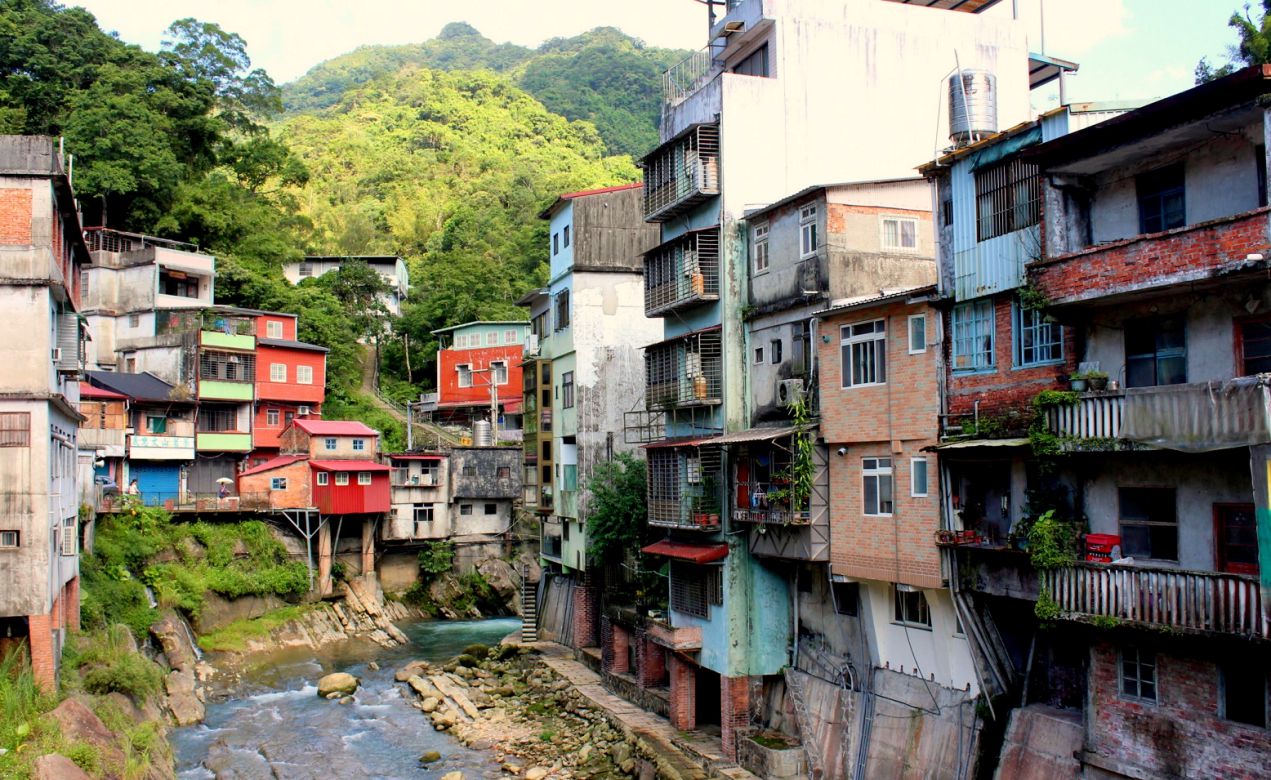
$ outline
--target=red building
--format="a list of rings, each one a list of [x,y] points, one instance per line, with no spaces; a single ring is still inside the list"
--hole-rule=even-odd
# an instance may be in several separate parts
[[[292,509],[315,508],[322,514],[334,515],[387,513],[390,509],[389,466],[374,461],[378,445],[378,433],[360,422],[296,419],[280,435],[281,454],[239,474],[239,492],[242,499],[252,505]]]
[[[254,466],[261,465],[278,454],[282,432],[297,418],[320,417],[325,394],[326,348],[297,341],[297,316],[289,314],[269,313],[257,317],[256,392],[256,404],[253,429],[253,451],[250,462]]]
[[[521,321],[478,321],[434,331],[441,343],[437,359],[438,412],[442,418],[454,422],[465,423],[474,419],[488,419],[493,395],[499,408],[501,423],[500,427],[518,429],[522,403],[522,382],[521,363],[530,323]]]

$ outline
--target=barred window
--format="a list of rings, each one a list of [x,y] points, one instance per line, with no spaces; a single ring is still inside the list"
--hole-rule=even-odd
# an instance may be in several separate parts
[[[199,379],[206,380],[244,382],[254,382],[256,373],[255,355],[202,350],[199,356]]]
[[[1063,360],[1062,337],[1062,326],[1048,319],[1042,312],[1024,307],[1017,302],[1014,307],[1014,325],[1016,333],[1015,348],[1015,365],[1020,366],[1032,366],[1059,362]]]
[[[30,412],[5,412],[0,414],[0,447],[30,447]]]
[[[1023,229],[1039,222],[1040,215],[1041,183],[1037,165],[1016,158],[976,172],[975,177],[977,212],[977,239],[982,241]]]
[[[722,605],[723,599],[722,566],[704,567],[672,562],[670,582],[671,608],[676,611],[708,619],[710,605]]]
[[[953,370],[958,371],[965,371],[991,369],[995,366],[994,351],[994,328],[993,305],[991,301],[979,301],[954,307],[952,318],[953,344]]]

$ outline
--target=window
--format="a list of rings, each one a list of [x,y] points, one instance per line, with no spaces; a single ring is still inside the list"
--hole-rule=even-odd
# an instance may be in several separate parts
[[[316,484],[322,486],[328,485],[329,481],[329,474],[326,472],[316,472]]]
[[[476,477],[477,473],[476,465],[471,463],[465,463],[460,470],[463,477]]]
[[[1027,308],[1017,301],[1013,306],[1013,315],[1015,335],[1014,351],[1014,365],[1021,367],[1033,366],[1063,362],[1063,337],[1062,326],[1048,319],[1044,313],[1035,309]]]
[[[372,484],[372,474],[369,472],[358,472],[358,484],[364,486]]]
[[[1037,224],[1040,216],[1040,204],[1041,184],[1037,166],[1017,158],[975,172],[977,220],[977,240],[983,241]]]
[[[256,378],[256,355],[206,350],[201,350],[199,356],[199,379],[204,380],[242,382],[254,382]]]
[[[20,532],[16,530],[2,530],[0,533],[0,549],[15,549],[20,547]]]
[[[1154,652],[1127,646],[1120,651],[1120,686],[1122,695],[1129,697],[1155,702],[1157,698],[1156,685],[1156,660]]]
[[[765,43],[742,60],[733,68],[733,72],[738,74],[759,77],[769,77],[768,45]]]
[[[926,314],[918,314],[908,316],[908,353],[912,355],[926,352]]]
[[[490,369],[494,383],[497,385],[505,385],[509,382],[507,361],[492,361],[490,365]]]
[[[349,484],[349,474],[346,472],[337,472],[335,476],[335,484],[338,486],[344,486]]]
[[[1254,374],[1271,372],[1271,320],[1262,319],[1253,321],[1243,321],[1239,323],[1237,331],[1238,343],[1238,350],[1241,360],[1241,376],[1249,376]]]
[[[769,249],[768,242],[769,226],[766,222],[755,226],[752,230],[752,252],[753,274],[758,275],[767,271],[769,267]]]
[[[1257,658],[1242,658],[1238,660],[1228,660],[1219,663],[1220,683],[1220,703],[1219,716],[1228,720],[1263,728],[1267,727],[1268,690],[1267,669]]]
[[[894,586],[894,622],[907,626],[928,629],[932,627],[930,612],[928,604],[924,594],[918,590],[904,590],[898,586]]]
[[[859,613],[859,583],[832,582],[831,587],[835,610],[837,614],[856,617]]]
[[[458,387],[463,388],[467,388],[472,386],[472,372],[470,364],[460,364],[456,366]]]
[[[295,412],[288,410],[284,412],[284,422],[283,427],[285,428],[290,426],[293,421],[295,417]]]
[[[310,366],[302,366],[296,366],[296,384],[313,384],[313,368]]]
[[[568,328],[570,324],[570,299],[569,290],[564,290],[555,295],[556,326],[555,330],[560,331]]]
[[[486,346],[493,346],[498,344],[498,333],[494,331],[486,332],[485,340]]]
[[[817,205],[809,205],[800,208],[800,237],[801,258],[806,258],[815,254],[818,246]]]
[[[267,426],[272,427],[278,426],[280,419],[280,413],[278,409],[266,409],[266,420]]]
[[[1139,213],[1140,233],[1153,233],[1180,227],[1186,225],[1185,205],[1184,168],[1181,162],[1139,175],[1135,180]]]
[[[1126,322],[1124,328],[1126,367],[1126,387],[1140,387],[1180,384],[1187,382],[1185,328],[1182,319],[1149,319]]]
[[[560,248],[560,235],[561,234],[557,233],[552,235],[552,256],[559,254]]]
[[[863,513],[867,515],[891,515],[893,510],[893,497],[892,466],[890,458],[864,458],[862,462],[863,486]]]
[[[365,451],[365,439],[354,439],[352,442],[352,449],[355,451]]]
[[[709,606],[723,604],[722,566],[696,566],[673,561],[671,565],[670,578],[670,605],[673,610],[704,618],[709,617]]]
[[[563,227],[562,236],[562,244],[564,248],[568,248],[571,242],[570,239],[571,227],[567,225]]]
[[[993,368],[995,364],[994,351],[994,329],[993,306],[992,301],[978,301],[954,307],[952,315],[953,355],[953,370],[958,371],[985,370]]]
[[[902,250],[914,250],[918,249],[917,238],[917,220],[907,218],[883,217],[881,221],[882,233],[881,244],[883,249]]]
[[[136,358],[131,356],[125,358],[125,373],[136,373]]]
[[[0,412],[0,447],[30,447],[30,412]]]
[[[756,365],[763,364],[765,361],[764,348],[762,346],[754,348],[754,362]]]
[[[301,263],[299,267],[299,277],[308,277],[312,276],[313,270],[312,265],[308,263]]]
[[[1175,490],[1171,488],[1125,487],[1118,489],[1120,529],[1124,556],[1173,561],[1178,560],[1178,533]]]
[[[504,344],[515,344],[519,342],[518,333],[516,329],[509,329],[504,331]]]
[[[161,415],[146,415],[146,431],[151,434],[165,434],[167,418]]]
[[[335,450],[337,447],[337,439],[333,437],[328,437],[324,439],[324,448],[329,451]]]
[[[496,479],[510,479],[510,472],[511,470],[509,466],[500,466],[496,468]]]
[[[287,477],[275,477],[271,479],[271,490],[287,490]]]
[[[910,467],[911,497],[928,497],[928,460],[924,457],[918,458],[911,458],[910,463]]]
[[[161,268],[159,278],[159,294],[191,298],[198,298],[199,280],[181,271],[173,271]]]
[[[128,318],[128,326],[131,328],[136,328],[140,326],[140,318],[138,314],[130,314]]]
[[[266,332],[267,338],[274,339],[283,339],[283,326],[281,322],[275,321],[267,321],[266,326]]]
[[[842,387],[846,388],[865,385],[882,384],[886,382],[886,344],[885,321],[878,320],[869,322],[840,326]]]
[[[770,340],[769,348],[770,354],[770,361],[772,365],[778,365],[781,363],[783,356],[783,342],[779,339]]]
[[[473,514],[473,505],[469,504],[460,504],[460,515],[469,516]]]
[[[806,376],[808,367],[807,360],[810,339],[809,334],[809,323],[805,322],[794,323],[792,335],[792,358],[790,364],[792,376],[797,377]]]
[[[497,514],[497,504],[493,503],[486,503],[483,508],[485,515],[493,515]]]
[[[573,408],[575,401],[574,372],[571,371],[562,373],[561,396],[562,394],[562,408]]]
[[[270,368],[270,381],[277,383],[285,383],[287,380],[287,368],[286,364],[280,363],[271,363]]]

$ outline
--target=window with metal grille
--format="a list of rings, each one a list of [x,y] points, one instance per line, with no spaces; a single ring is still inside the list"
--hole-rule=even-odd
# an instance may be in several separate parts
[[[847,388],[865,385],[885,384],[886,380],[886,327],[884,319],[867,322],[840,326],[841,346],[841,367],[842,387]]]
[[[562,408],[570,408],[574,407],[575,399],[574,372],[563,372],[562,377],[561,393],[562,397]]]
[[[236,409],[204,407],[198,411],[198,432],[233,432],[238,431],[238,413]]]
[[[676,562],[672,562],[670,581],[670,605],[673,610],[708,619],[710,605],[721,605],[723,600],[722,567],[718,566],[705,567]]]
[[[20,547],[20,532],[16,530],[0,530],[0,549],[15,549]]]
[[[932,626],[929,608],[925,595],[921,591],[913,590],[907,591],[893,585],[894,597],[894,622],[904,625],[919,628],[930,629]]]
[[[1135,180],[1141,233],[1153,233],[1180,227],[1186,225],[1184,167],[1181,162],[1136,176]]]
[[[977,216],[977,238],[982,241],[1013,232],[1037,224],[1040,216],[1041,183],[1037,165],[1016,158],[976,172],[975,177]]]
[[[1120,653],[1120,688],[1123,696],[1155,702],[1157,698],[1156,661],[1155,653],[1135,647],[1123,647]]]
[[[953,370],[958,371],[985,370],[994,368],[994,323],[992,302],[985,300],[954,306],[952,317],[953,347]]]
[[[1015,333],[1015,365],[1022,367],[1061,362],[1063,358],[1063,337],[1062,326],[1048,319],[1045,314],[1035,309],[1026,308],[1017,301],[1013,306],[1013,314]]]
[[[461,473],[463,477],[477,477],[477,468],[475,464],[467,463],[462,466]]]
[[[241,382],[252,382],[255,378],[255,356],[251,354],[245,354],[207,350],[202,350],[199,356],[199,378],[203,380]]]

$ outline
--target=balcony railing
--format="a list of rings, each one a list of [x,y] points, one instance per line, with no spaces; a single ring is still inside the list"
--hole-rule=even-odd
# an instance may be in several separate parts
[[[723,68],[715,59],[709,46],[691,54],[663,73],[663,97],[666,104],[675,105],[699,89]]]
[[[717,329],[692,334],[686,337],[650,346],[645,351],[646,373],[646,406],[648,410],[677,408],[720,404],[722,397],[722,352],[721,333]]]
[[[1106,618],[1183,631],[1232,634],[1248,637],[1271,638],[1271,633],[1263,612],[1258,578],[1224,573],[1153,569],[1134,566],[1099,564],[1078,564],[1071,567],[1041,573],[1041,588],[1058,606],[1062,614],[1073,619]]]
[[[687,530],[716,531],[721,527],[722,484],[723,480],[722,459],[722,447],[651,447],[647,454],[647,501],[648,521],[650,525]]]
[[[645,298],[645,317],[657,317],[694,306],[702,302],[719,300],[719,228],[714,227],[705,230],[695,231],[676,238],[646,253],[644,266]]]
[[[1058,436],[1074,439],[1120,439],[1124,394],[1120,392],[1097,392],[1083,395],[1075,405],[1052,407],[1048,412],[1048,419],[1051,432]]]
[[[718,125],[694,125],[680,136],[664,144],[644,158],[644,214],[647,222],[664,222],[719,194],[720,178]]]

